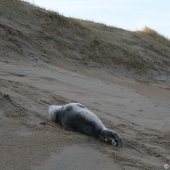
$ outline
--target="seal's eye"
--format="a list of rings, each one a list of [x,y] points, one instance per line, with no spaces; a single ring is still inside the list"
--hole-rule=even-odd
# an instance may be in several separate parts
[[[69,105],[69,106],[66,107],[66,111],[70,111],[74,108],[73,107]]]

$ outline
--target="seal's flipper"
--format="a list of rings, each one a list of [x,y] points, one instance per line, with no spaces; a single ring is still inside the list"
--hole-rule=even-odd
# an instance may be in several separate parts
[[[99,136],[99,137],[101,140],[111,144],[114,145],[119,148],[123,148],[124,146],[124,142],[122,138],[115,132],[111,130],[107,129],[103,130],[102,130]]]

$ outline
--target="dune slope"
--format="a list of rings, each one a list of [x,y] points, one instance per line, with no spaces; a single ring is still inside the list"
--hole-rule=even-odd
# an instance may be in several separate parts
[[[79,169],[84,170],[91,169],[98,170],[111,169],[120,170],[124,169],[129,170],[157,170],[164,169],[164,164],[170,164],[170,117],[169,113],[170,107],[169,75],[170,57],[170,48],[169,41],[157,35],[149,34],[145,32],[131,32],[124,30],[110,27],[97,23],[69,18],[45,10],[17,0],[0,0],[0,144],[1,148],[0,157],[0,169],[11,170],[54,170],[59,169],[72,170]],[[49,120],[47,111],[50,104],[63,104],[69,102],[79,102],[85,105],[99,116],[106,126],[115,130],[125,139],[125,149],[119,150],[96,139],[74,132],[67,131]]]

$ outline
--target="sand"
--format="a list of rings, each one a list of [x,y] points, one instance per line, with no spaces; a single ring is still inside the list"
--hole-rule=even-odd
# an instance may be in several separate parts
[[[149,170],[162,170],[165,163],[170,164],[170,94],[169,87],[156,84],[144,84],[125,77],[116,77],[106,72],[100,68],[88,68],[82,66],[80,71],[70,71],[64,67],[45,64],[38,66],[27,64],[24,65],[11,62],[0,62],[0,146],[1,150],[0,155],[0,169],[7,170],[61,170],[84,170],[88,169],[99,170],[110,169],[119,170],[123,169],[128,170],[142,169]],[[74,132],[64,130],[63,128],[49,120],[47,111],[49,104],[63,104],[70,102],[79,102],[85,105],[99,116],[107,127],[114,129],[125,139],[125,149],[119,150],[96,139]]]
[[[113,27],[113,28],[102,24],[65,17],[56,13],[44,10],[30,4],[16,0],[1,0],[0,7],[0,120],[0,170],[104,170],[164,170],[164,164],[170,164],[170,45],[169,40],[158,34],[151,36],[141,31],[133,32]],[[117,131],[124,138],[125,144],[124,149],[119,150],[114,147],[88,136],[74,132],[68,131],[56,124],[50,121],[48,115],[48,106],[51,104],[64,104],[70,102],[79,102],[86,106],[91,110],[97,114],[107,127]]]

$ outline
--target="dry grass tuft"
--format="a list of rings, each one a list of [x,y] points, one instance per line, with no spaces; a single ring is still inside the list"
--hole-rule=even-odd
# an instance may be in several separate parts
[[[170,46],[170,40],[162,35],[156,31],[146,26],[142,31],[144,33],[158,41],[163,44],[167,46]]]
[[[142,31],[148,35],[154,37],[159,36],[157,35],[161,36],[158,32],[146,26]]]

